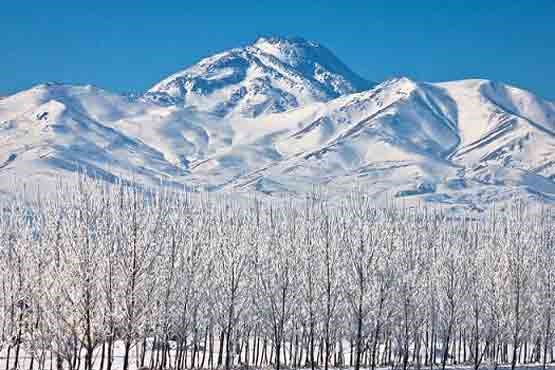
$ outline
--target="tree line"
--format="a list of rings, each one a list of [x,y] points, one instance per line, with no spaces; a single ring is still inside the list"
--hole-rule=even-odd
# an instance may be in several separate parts
[[[554,361],[553,346],[555,291],[555,228],[550,208],[529,208],[522,202],[482,215],[455,214],[434,208],[377,207],[363,191],[354,191],[333,202],[317,190],[302,201],[263,201],[223,195],[191,194],[167,190],[142,190],[122,184],[109,185],[82,177],[74,188],[60,186],[55,196],[39,197],[18,196],[0,201],[0,350],[7,369],[174,369],[255,367],[322,368],[338,367],[371,368],[382,367],[428,369],[464,364],[473,367],[539,363],[544,366]],[[121,355],[122,365],[113,363]]]

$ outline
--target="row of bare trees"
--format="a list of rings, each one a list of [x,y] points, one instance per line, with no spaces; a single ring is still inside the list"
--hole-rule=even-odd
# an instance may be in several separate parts
[[[109,185],[81,178],[76,188],[61,187],[56,195],[42,198],[25,196],[3,201],[0,213],[0,355],[6,369],[128,369],[145,367],[153,369],[221,368],[276,366],[322,368],[351,366],[357,369],[384,366],[421,369],[465,364],[476,369],[483,365],[538,363],[545,365],[553,360],[553,320],[555,301],[555,231],[552,216],[546,209],[529,209],[520,203],[482,216],[454,215],[436,210],[395,207],[376,208],[364,192],[355,191],[332,203],[316,192],[304,201],[273,202],[219,195],[194,195],[163,190],[147,191],[121,185]]]

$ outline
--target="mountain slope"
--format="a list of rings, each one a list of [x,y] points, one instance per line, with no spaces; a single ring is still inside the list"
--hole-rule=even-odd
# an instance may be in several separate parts
[[[89,86],[80,87],[54,84],[45,84],[17,94],[0,101],[0,177],[3,184],[10,178],[18,176],[28,179],[33,177],[54,179],[66,172],[85,171],[113,182],[118,177],[154,184],[162,182],[178,184],[181,177],[187,174],[186,170],[169,162],[160,151],[144,143],[135,137],[128,136],[106,123],[141,112],[147,107],[130,102],[123,97]]]
[[[339,96],[368,89],[372,85],[351,71],[325,47],[317,43],[298,38],[277,38],[260,38],[254,43],[243,48],[233,49],[204,59],[192,66],[165,79],[154,86],[145,94],[146,98],[165,105],[174,104],[182,104],[187,107],[223,116],[233,115],[255,117],[265,113],[281,112],[315,102],[327,101]]]
[[[84,169],[111,181],[117,178],[149,184],[165,183],[169,185],[208,190],[255,190],[270,194],[299,194],[317,185],[325,185],[340,192],[356,183],[367,186],[373,197],[379,200],[393,197],[480,208],[491,202],[519,194],[545,200],[555,199],[555,165],[554,104],[540,99],[525,91],[485,80],[470,80],[435,84],[415,82],[404,77],[385,82],[368,91],[348,95],[326,102],[316,102],[297,109],[250,118],[235,116],[224,118],[178,106],[162,106],[143,99],[134,100],[89,86],[45,84],[0,100],[0,183],[15,177],[57,178],[60,174]]]
[[[357,182],[368,184],[378,196],[402,196],[422,193],[426,199],[450,203],[468,199],[480,203],[479,193],[490,186],[500,186],[497,193],[501,198],[522,190],[549,198],[555,195],[555,187],[552,180],[555,160],[555,137],[552,132],[554,105],[534,97],[527,92],[493,82],[472,80],[440,84],[418,83],[404,78],[386,82],[369,91],[342,97],[324,104],[315,104],[289,112],[236,122],[233,126],[237,133],[235,144],[195,167],[192,171],[211,179],[212,172],[221,172],[230,157],[246,165],[239,171],[233,171],[226,188],[263,190],[267,192],[308,191],[314,183],[341,187]],[[496,197],[488,192],[487,199]]]

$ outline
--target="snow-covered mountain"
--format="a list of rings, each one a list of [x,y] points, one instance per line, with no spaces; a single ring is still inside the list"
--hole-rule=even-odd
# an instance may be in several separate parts
[[[418,195],[418,199],[449,204],[466,204],[477,206],[495,200],[507,199],[515,194],[533,194],[543,200],[555,200],[555,105],[537,98],[525,91],[486,80],[471,80],[434,84],[415,82],[404,78],[384,82],[372,90],[339,98],[326,104],[316,104],[297,110],[262,118],[257,125],[262,133],[255,137],[249,129],[251,147],[266,143],[272,138],[273,150],[281,155],[278,161],[268,158],[265,165],[233,182],[232,187],[273,191],[281,189],[297,189],[308,190],[313,183],[327,184],[339,190],[358,181],[369,186],[375,198],[400,197]],[[262,162],[260,154],[256,161]],[[274,132],[283,132],[279,137]]]
[[[481,209],[496,201],[507,200],[516,195],[547,202],[555,202],[555,105],[520,89],[486,80],[469,80],[440,83],[423,83],[404,78],[393,79],[359,92],[366,83],[351,72],[322,46],[306,41],[273,38],[258,40],[254,45],[217,55],[167,79],[139,98],[126,97],[90,86],[43,84],[0,100],[0,185],[5,190],[14,178],[48,186],[76,170],[85,170],[109,181],[119,178],[132,182],[169,185],[198,190],[257,191],[272,195],[301,194],[316,185],[324,185],[333,193],[339,194],[357,184],[367,187],[369,194],[379,201],[398,199]],[[248,91],[247,98],[235,101],[228,92],[241,87]],[[284,91],[296,97],[291,105],[277,104]],[[253,88],[260,79],[273,93],[269,95]],[[318,65],[330,73],[323,78]],[[242,75],[240,79],[226,78],[236,73]],[[261,60],[272,67],[259,67]],[[254,101],[264,101],[262,110]]]
[[[261,37],[251,45],[226,51],[204,59],[198,63],[163,80],[150,89],[145,95],[149,99],[164,104],[178,104],[223,116],[236,115],[250,117],[254,117],[267,113],[281,112],[315,102],[322,102],[347,94],[366,90],[373,85],[351,71],[325,47],[317,43],[298,38]]]
[[[0,176],[2,185],[6,185],[10,179],[18,177],[27,180],[55,180],[61,173],[85,170],[108,180],[113,180],[117,177],[136,178],[146,182],[152,179],[161,180],[160,173],[171,182],[186,174],[185,170],[167,161],[159,151],[113,127],[109,123],[131,115],[141,115],[150,107],[129,101],[123,97],[89,86],[70,86],[55,84],[44,84],[14,95],[0,101]]]

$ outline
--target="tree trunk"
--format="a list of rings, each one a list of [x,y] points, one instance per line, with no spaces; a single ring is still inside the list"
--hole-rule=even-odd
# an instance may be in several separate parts
[[[551,344],[550,338],[551,336],[551,318],[550,307],[547,315],[545,331],[544,336],[544,342],[543,353],[542,366],[543,370],[546,370],[547,358],[548,348]]]
[[[123,370],[128,370],[129,368],[129,357],[131,345],[131,342],[129,338],[128,337],[125,341],[124,348],[124,349]]]
[[[223,329],[220,333],[220,338],[218,358],[217,363],[218,367],[222,365],[223,357],[223,348],[225,336],[224,330]]]
[[[204,367],[207,349],[207,344],[209,333],[208,327],[206,327],[205,332],[203,348],[203,353],[201,362],[199,363],[199,367],[202,368]]]
[[[110,370],[112,369],[113,357],[113,337],[111,334],[108,340],[107,357],[106,366],[106,370]]]
[[[363,323],[362,312],[362,296],[359,301],[359,303],[357,315],[357,327],[356,342],[355,365],[354,369],[356,370],[360,370],[362,349],[362,327]]]
[[[10,370],[9,364],[10,362],[11,348],[13,347],[10,345],[8,345],[6,358],[5,369],[6,370]]]
[[[101,355],[99,367],[100,370],[103,370],[104,366],[105,358],[106,342],[104,341],[102,344],[101,351]]]

